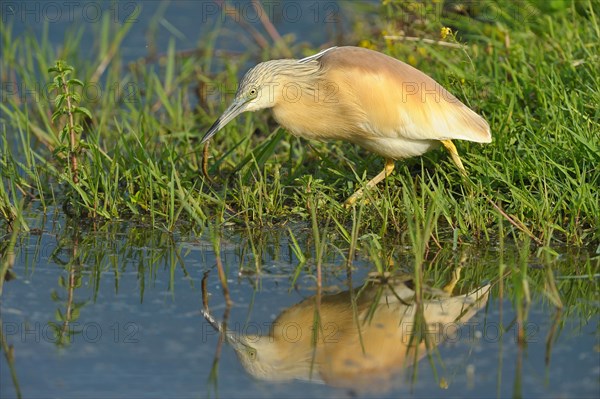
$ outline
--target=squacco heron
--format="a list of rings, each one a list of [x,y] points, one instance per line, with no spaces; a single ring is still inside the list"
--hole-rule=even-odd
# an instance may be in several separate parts
[[[492,142],[488,123],[427,75],[407,64],[376,51],[355,47],[332,47],[307,58],[274,60],[261,63],[248,71],[242,80],[232,103],[216,121],[204,136],[202,143],[206,142],[230,121],[243,112],[271,108],[276,121],[294,135],[307,139],[348,141],[384,157],[386,161],[383,171],[368,182],[366,188],[372,188],[388,176],[394,170],[394,161],[420,155],[442,144],[450,153],[452,159],[461,172],[465,171],[455,146],[451,140],[457,139],[483,143]],[[352,205],[363,193],[359,190],[346,200],[346,205]]]
[[[253,376],[259,379],[273,381],[302,380],[321,381],[334,386],[349,388],[359,392],[385,390],[396,381],[399,373],[427,354],[427,345],[432,348],[449,338],[458,338],[457,328],[472,318],[487,302],[490,288],[489,284],[462,295],[456,295],[424,286],[427,297],[417,305],[412,279],[407,276],[394,276],[385,283],[369,282],[354,290],[321,296],[318,319],[316,315],[316,296],[312,296],[282,312],[273,322],[266,335],[242,334],[226,329],[204,309],[203,314],[208,322],[227,337],[245,369]]]

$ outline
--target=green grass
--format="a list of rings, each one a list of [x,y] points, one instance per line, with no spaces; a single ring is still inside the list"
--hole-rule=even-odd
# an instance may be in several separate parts
[[[195,290],[194,270],[186,268],[185,243],[212,242],[212,251],[224,254],[218,260],[220,281],[246,282],[261,291],[261,277],[273,273],[288,277],[290,291],[302,284],[313,286],[320,265],[323,291],[339,287],[345,276],[349,288],[362,283],[352,279],[354,261],[377,273],[412,274],[417,293],[427,286],[441,288],[459,266],[464,268],[457,290],[463,293],[490,281],[499,304],[502,333],[516,331],[524,339],[531,303],[554,309],[556,316],[546,338],[550,348],[573,314],[584,324],[597,317],[598,278],[600,267],[600,90],[600,22],[591,2],[582,1],[552,10],[529,7],[515,14],[509,5],[492,2],[478,3],[488,14],[472,8],[466,16],[447,5],[441,20],[430,2],[427,14],[405,7],[421,3],[385,1],[379,8],[377,31],[367,30],[365,22],[356,22],[353,44],[366,45],[410,63],[432,76],[490,122],[494,142],[487,145],[456,142],[469,176],[464,179],[443,150],[397,163],[395,172],[352,209],[343,209],[342,202],[384,167],[380,158],[348,143],[320,143],[301,140],[278,128],[268,112],[248,114],[230,123],[208,146],[210,181],[203,176],[200,138],[232,98],[231,90],[248,65],[290,52],[299,57],[318,51],[293,41],[243,55],[215,55],[216,31],[194,51],[180,51],[171,39],[167,52],[125,65],[120,46],[130,27],[113,25],[108,19],[96,27],[93,59],[82,59],[78,52],[81,30],[68,35],[59,50],[49,44],[47,36],[13,36],[9,23],[0,25],[2,48],[0,72],[3,81],[34,87],[52,82],[48,69],[61,59],[75,68],[71,76],[101,91],[97,99],[83,94],[79,105],[91,111],[91,118],[76,114],[74,124],[82,129],[74,145],[60,133],[71,122],[51,116],[57,110],[52,97],[5,93],[0,110],[0,292],[14,274],[15,258],[26,266],[15,268],[17,277],[31,274],[42,249],[40,232],[53,220],[52,234],[58,243],[48,258],[60,267],[51,299],[56,303],[55,333],[61,337],[61,326],[87,312],[79,290],[82,279],[93,291],[87,303],[97,300],[102,279],[114,279],[114,291],[119,292],[121,274],[133,268],[137,273],[140,301],[158,274],[157,267],[169,268],[168,291],[175,296],[175,269],[180,268]],[[439,40],[443,25],[458,33],[445,39],[451,46],[422,41],[399,41],[389,38],[402,30],[407,36]],[[504,297],[516,311],[515,320],[501,320]],[[69,152],[77,153],[79,181],[73,179]]]
[[[10,24],[2,24],[2,79],[29,87],[52,82],[48,70],[60,58],[75,68],[72,77],[101,90],[97,99],[83,94],[80,105],[90,110],[92,118],[76,115],[76,125],[82,128],[77,158],[81,169],[77,184],[59,151],[65,120],[52,120],[53,97],[10,95],[2,102],[0,215],[6,228],[20,220],[20,229],[29,229],[22,216],[32,202],[40,203],[43,211],[57,205],[73,218],[122,220],[133,219],[171,232],[190,222],[201,229],[213,223],[249,227],[285,226],[289,221],[308,222],[316,217],[320,225],[336,225],[347,234],[350,228],[388,240],[409,242],[411,222],[418,218],[428,218],[428,234],[421,236],[426,246],[432,240],[457,245],[466,242],[496,242],[500,235],[526,237],[544,248],[571,245],[596,248],[600,242],[600,110],[600,79],[596,67],[599,61],[600,23],[591,2],[578,2],[547,14],[531,6],[521,13],[511,12],[493,2],[487,3],[495,18],[470,10],[470,17],[455,13],[449,5],[440,19],[431,9],[426,18],[411,18],[405,3],[385,1],[380,10],[382,32],[364,31],[364,25],[356,25],[360,43],[409,62],[428,73],[490,121],[494,142],[483,146],[466,142],[456,143],[470,176],[464,181],[444,151],[434,151],[423,157],[397,162],[397,169],[386,182],[368,193],[369,203],[361,205],[359,224],[354,210],[345,210],[340,203],[383,167],[383,160],[347,143],[316,143],[298,139],[277,128],[268,112],[248,115],[230,123],[210,144],[208,165],[212,183],[201,174],[202,148],[197,140],[233,97],[198,96],[198,92],[213,93],[215,88],[234,87],[246,64],[261,61],[251,54],[214,59],[214,34],[195,51],[178,52],[172,39],[166,53],[157,56],[155,61],[143,60],[125,65],[120,44],[131,26],[115,26],[107,19],[96,28],[96,59],[81,59],[77,51],[82,32],[67,36],[60,52],[50,45],[46,35],[13,37]],[[452,47],[423,42],[400,42],[384,38],[402,28],[408,35],[439,40],[441,26],[450,26],[457,35],[444,40],[463,45]],[[316,51],[295,43],[262,52],[264,59],[276,57],[281,49],[302,56]]]

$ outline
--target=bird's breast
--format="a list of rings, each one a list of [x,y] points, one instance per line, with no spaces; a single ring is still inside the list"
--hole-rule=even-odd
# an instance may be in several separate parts
[[[275,120],[294,135],[303,138],[322,141],[335,140],[342,140],[351,141],[355,136],[360,135],[359,128],[359,122],[348,113],[344,108],[343,104],[333,102],[315,101],[312,96],[305,96],[308,98],[298,100],[297,102],[283,101],[272,108]]]
[[[395,130],[389,129],[384,129],[370,122],[369,118],[346,107],[341,104],[330,104],[321,102],[298,105],[291,103],[279,104],[272,109],[276,121],[294,135],[306,139],[323,141],[336,140],[348,141],[364,148],[369,151],[390,159],[402,159],[420,155],[438,146],[439,142],[435,140],[415,139],[408,137],[396,131],[403,129],[397,126]]]
[[[400,137],[368,137],[368,138],[356,140],[355,144],[359,145],[369,151],[389,159],[398,160],[422,155],[428,151],[439,146],[440,142],[436,140],[417,140]]]

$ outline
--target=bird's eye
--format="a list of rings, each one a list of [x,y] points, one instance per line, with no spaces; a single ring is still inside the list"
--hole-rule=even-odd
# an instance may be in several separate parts
[[[248,348],[247,352],[249,357],[251,360],[255,360],[256,358],[257,352],[256,354],[256,349],[252,348]]]
[[[249,92],[249,94],[251,97],[255,97],[257,94],[257,90],[256,88],[252,88]]]

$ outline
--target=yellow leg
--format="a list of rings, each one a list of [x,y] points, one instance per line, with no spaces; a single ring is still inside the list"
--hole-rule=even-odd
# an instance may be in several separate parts
[[[456,285],[460,279],[462,266],[458,266],[452,273],[452,277],[450,281],[443,287],[443,291],[450,295],[452,295],[453,290]]]
[[[386,162],[383,170],[377,175],[367,183],[366,188],[370,189],[375,186],[384,179],[391,174],[394,169],[395,165],[394,160],[390,159],[386,159]],[[363,193],[363,189],[359,189],[346,200],[344,204],[347,208],[355,204],[358,199],[362,197]]]
[[[441,142],[444,146],[449,152],[451,156],[452,159],[457,166],[463,174],[466,174],[466,171],[462,163],[455,146],[452,142],[451,140],[442,140]]]

